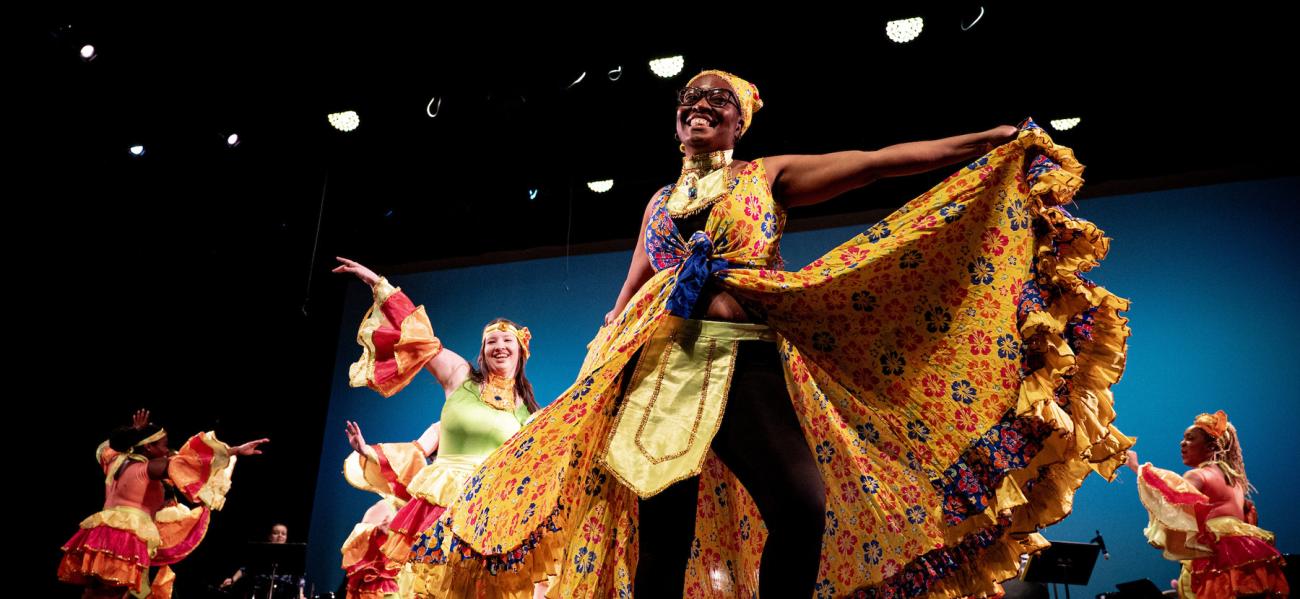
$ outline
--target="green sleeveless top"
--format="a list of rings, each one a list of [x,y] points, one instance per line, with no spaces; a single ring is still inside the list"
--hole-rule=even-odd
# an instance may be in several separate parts
[[[438,451],[440,455],[461,455],[484,456],[488,455],[513,435],[530,416],[527,406],[522,403],[512,412],[495,409],[480,400],[480,384],[468,378],[461,386],[447,398],[441,413],[441,427]]]

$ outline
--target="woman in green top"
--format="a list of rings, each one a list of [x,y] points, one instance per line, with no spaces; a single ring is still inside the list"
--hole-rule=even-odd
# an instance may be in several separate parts
[[[407,502],[392,520],[383,552],[396,563],[419,562],[420,555],[411,548],[420,541],[420,534],[439,519],[477,465],[516,432],[538,406],[525,370],[531,333],[508,319],[496,318],[485,327],[476,367],[458,354],[440,345],[422,305],[416,308],[403,292],[362,264],[340,257],[335,273],[352,273],[374,290],[374,304],[364,318],[357,337],[364,354],[350,369],[350,383],[354,386],[366,386],[388,397],[403,389],[422,368],[433,374],[447,395],[439,421],[412,443],[366,445],[358,424],[347,422],[349,442],[356,451],[345,466],[345,474],[353,485]],[[437,453],[435,460],[425,467],[423,457]]]

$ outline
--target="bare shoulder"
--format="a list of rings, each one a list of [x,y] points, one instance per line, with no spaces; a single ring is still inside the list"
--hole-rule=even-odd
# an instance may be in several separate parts
[[[1216,465],[1208,464],[1191,469],[1184,474],[1184,478],[1195,483],[1210,484],[1223,484],[1225,479]]]

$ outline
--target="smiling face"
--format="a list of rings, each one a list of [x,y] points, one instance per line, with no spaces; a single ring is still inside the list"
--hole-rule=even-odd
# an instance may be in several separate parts
[[[287,542],[287,526],[283,524],[277,524],[272,527],[268,537],[268,542],[275,544],[282,544]]]
[[[686,149],[687,155],[701,154],[734,148],[741,132],[741,113],[736,92],[726,80],[710,73],[692,80],[679,96],[676,124],[677,135]]]
[[[515,372],[517,371],[522,350],[515,335],[505,331],[494,331],[487,334],[484,339],[481,351],[481,364],[493,375],[509,378],[513,378]]]

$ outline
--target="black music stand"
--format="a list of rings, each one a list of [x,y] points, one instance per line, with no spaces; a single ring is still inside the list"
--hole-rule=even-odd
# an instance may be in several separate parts
[[[247,553],[248,572],[260,575],[267,575],[270,584],[266,592],[266,599],[272,599],[280,575],[286,574],[301,576],[305,571],[305,565],[306,543],[279,543],[253,542],[248,544]]]
[[[1148,578],[1119,583],[1116,586],[1118,593],[1111,596],[1117,599],[1162,599],[1165,595],[1158,586]]]
[[[1101,545],[1090,543],[1051,542],[1051,546],[1031,557],[1021,579],[1027,582],[1047,583],[1052,585],[1053,597],[1057,597],[1057,584],[1065,585],[1065,598],[1070,599],[1069,585],[1087,585],[1101,549]]]

